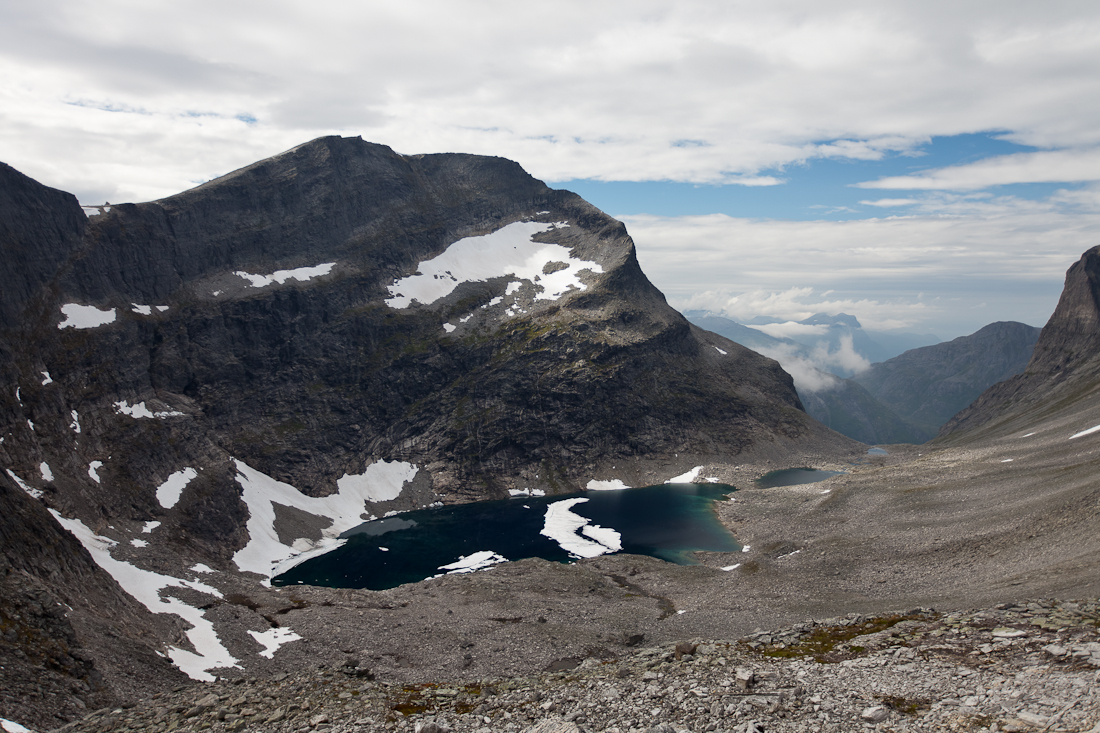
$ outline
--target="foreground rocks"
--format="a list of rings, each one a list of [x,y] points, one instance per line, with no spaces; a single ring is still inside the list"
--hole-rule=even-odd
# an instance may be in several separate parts
[[[738,640],[690,640],[632,651],[615,658],[587,658],[573,668],[520,677],[451,684],[446,680],[405,685],[379,678],[358,659],[266,679],[244,679],[176,688],[130,708],[101,709],[59,730],[107,733],[114,731],[416,731],[526,731],[530,733],[567,733],[575,731],[746,731],[1030,731],[1100,731],[1100,601],[1037,601],[945,615],[927,608],[876,616],[857,615],[802,623],[778,630],[757,632]]]

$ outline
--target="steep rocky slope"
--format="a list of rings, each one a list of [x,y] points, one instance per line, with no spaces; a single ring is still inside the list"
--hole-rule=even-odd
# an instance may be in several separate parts
[[[857,380],[836,378],[834,385],[813,391],[800,390],[800,395],[807,413],[826,426],[844,435],[869,445],[903,443],[923,443],[928,437],[923,430],[911,422],[900,417],[872,395]]]
[[[1030,359],[1022,373],[989,388],[971,405],[957,414],[940,429],[938,437],[951,443],[1010,433],[1022,427],[1065,417],[1070,414],[1095,415],[1100,423],[1097,407],[1100,403],[1100,246],[1089,249],[1067,272],[1064,288],[1057,307],[1039,336]]]
[[[48,530],[75,547],[68,530],[138,603],[122,604],[120,587],[89,563],[79,583],[61,583],[38,553],[26,556],[46,592],[83,598],[49,636],[91,648],[98,644],[94,622],[81,627],[79,607],[112,613],[126,629],[114,649],[98,652],[108,694],[127,696],[131,681],[148,672],[170,684],[166,658],[195,678],[210,679],[210,670],[262,666],[264,643],[284,641],[276,619],[262,616],[248,598],[282,561],[304,551],[331,547],[340,532],[372,516],[443,502],[505,497],[512,491],[576,492],[594,480],[633,485],[658,483],[700,463],[852,451],[855,445],[809,419],[779,364],[686,322],[642,274],[625,228],[569,192],[551,190],[507,160],[465,155],[404,156],[358,139],[322,138],[162,201],[106,207],[87,218],[73,196],[42,186],[7,166],[0,168],[0,255],[15,266],[0,296],[0,483],[6,493],[31,504]]]

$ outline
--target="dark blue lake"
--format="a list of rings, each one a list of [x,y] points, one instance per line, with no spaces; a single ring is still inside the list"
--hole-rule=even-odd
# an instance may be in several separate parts
[[[559,562],[618,552],[653,556],[679,564],[695,564],[692,554],[697,551],[733,552],[742,549],[717,518],[713,504],[735,490],[724,484],[668,484],[615,491],[593,491],[565,496],[527,497],[418,510],[366,523],[345,533],[346,545],[294,567],[271,580],[275,586],[299,584],[380,590],[446,573],[462,567],[446,567],[466,558],[469,565],[481,559],[488,563],[536,557]]]

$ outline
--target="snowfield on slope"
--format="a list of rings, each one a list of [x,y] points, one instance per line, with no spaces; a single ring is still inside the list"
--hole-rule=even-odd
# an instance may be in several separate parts
[[[587,288],[578,276],[583,269],[602,274],[602,267],[594,262],[571,258],[569,249],[564,246],[531,241],[534,235],[568,225],[563,223],[515,222],[487,235],[465,238],[452,243],[440,256],[419,263],[418,273],[398,280],[388,288],[392,297],[384,301],[392,308],[406,308],[415,300],[426,306],[450,294],[461,282],[477,282],[510,275],[520,280],[528,280],[542,289],[535,298],[541,300],[556,300],[571,290],[583,290]],[[509,283],[507,294],[511,295],[519,289],[519,283]]]

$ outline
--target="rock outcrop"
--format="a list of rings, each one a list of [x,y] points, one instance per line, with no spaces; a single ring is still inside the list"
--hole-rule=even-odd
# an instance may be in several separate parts
[[[1030,359],[1022,373],[989,388],[971,405],[957,414],[940,429],[939,438],[954,441],[1015,431],[1020,427],[1051,419],[1058,414],[1082,409],[1086,405],[1095,403],[1100,389],[1100,246],[1089,249],[1067,272],[1064,289],[1054,312],[1039,336]]]

